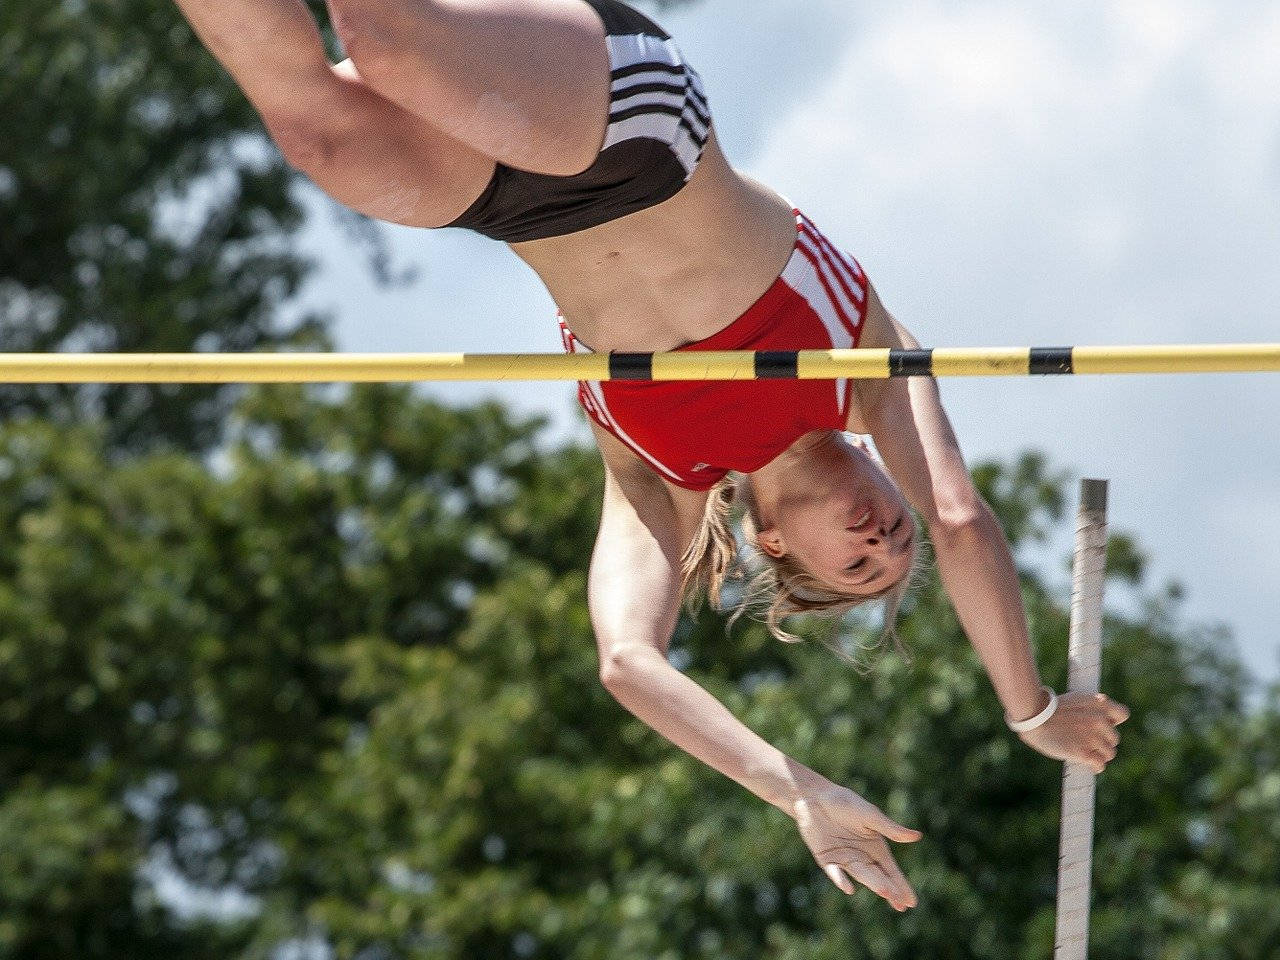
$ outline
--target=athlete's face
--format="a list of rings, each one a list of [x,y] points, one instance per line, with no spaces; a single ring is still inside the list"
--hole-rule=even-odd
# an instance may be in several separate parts
[[[789,555],[825,586],[840,593],[874,595],[894,585],[910,573],[918,547],[914,520],[901,491],[861,443],[852,443],[839,434],[814,452],[814,477],[803,491],[791,491],[778,502],[770,527],[760,532],[759,541],[763,550],[775,557]]]

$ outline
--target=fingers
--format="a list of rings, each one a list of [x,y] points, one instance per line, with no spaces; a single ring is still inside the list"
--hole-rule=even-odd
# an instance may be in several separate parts
[[[1118,725],[1126,721],[1130,717],[1130,712],[1127,707],[1112,700],[1104,694],[1098,693],[1094,696],[1098,702],[1102,703],[1105,708],[1107,718],[1112,725]]]
[[[900,912],[916,904],[915,899],[908,887],[904,890],[896,887],[892,880],[876,865],[852,860],[846,863],[832,863],[823,865],[823,871],[842,892],[852,896],[856,888],[850,877],[854,878],[865,887],[884,899]]]
[[[1096,776],[1102,774],[1105,769],[1105,762],[1091,751],[1083,754],[1074,755],[1068,758],[1066,762],[1068,764],[1083,768],[1091,774]]]
[[[1129,719],[1131,713],[1127,707],[1113,700],[1104,693],[1069,692],[1061,695],[1059,711],[1064,714],[1073,714],[1079,718],[1086,718],[1111,727],[1115,727]]]
[[[1115,759],[1120,738],[1114,727],[1127,720],[1130,715],[1128,708],[1112,700],[1104,694],[1098,693],[1093,698],[1104,708],[1104,716],[1097,729],[1091,750],[1094,772],[1099,774],[1104,772],[1106,765]]]
[[[864,886],[885,900],[897,911],[902,912],[916,905],[916,898],[905,878],[888,857],[886,848],[886,858],[891,869],[886,868],[886,864],[861,857],[854,857],[846,862],[836,865]]]
[[[1069,761],[1087,768],[1095,775],[1103,773],[1107,764],[1116,758],[1120,737],[1115,727],[1129,718],[1130,712],[1127,707],[1112,700],[1103,693],[1079,695],[1074,702],[1077,718],[1072,739],[1078,739],[1074,749],[1068,748]]]
[[[873,828],[889,839],[898,842],[914,842],[920,840],[923,836],[922,832],[898,824],[877,808]]]
[[[1088,768],[1095,775],[1104,772],[1106,765],[1116,758],[1117,752],[1117,746],[1099,734],[1094,736],[1085,738],[1073,749],[1068,751],[1067,762]]]
[[[886,845],[881,856],[876,857],[877,864],[892,884],[897,897],[895,908],[901,912],[917,905],[917,900],[911,886],[890,854]]]
[[[1105,767],[1117,756],[1117,750],[1115,746],[1107,742],[1094,739],[1083,752],[1076,753],[1069,761],[1088,768],[1094,775],[1104,773]]]
[[[827,851],[820,861],[823,871],[842,892],[852,895],[855,889],[850,877],[884,899],[900,912],[917,905],[917,899],[911,886],[893,858],[886,843],[878,838],[866,846]]]
[[[852,881],[847,878],[841,870],[838,864],[831,863],[822,865],[822,869],[837,887],[843,892],[847,894],[852,895],[855,891]]]

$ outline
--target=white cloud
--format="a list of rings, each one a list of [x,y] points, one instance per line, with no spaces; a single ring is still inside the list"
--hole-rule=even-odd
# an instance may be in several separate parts
[[[1187,0],[1065,4],[994,2],[873,4],[820,90],[776,120],[750,170],[792,197],[867,265],[885,301],[924,343],[940,345],[1274,341],[1280,275],[1280,11],[1258,1],[1218,6]],[[1275,564],[1265,560],[1280,535],[1280,444],[1276,422],[1280,385],[1273,374],[1256,376],[1079,378],[1068,382],[950,381],[943,395],[971,460],[1037,446],[1083,473],[1110,476],[1116,485],[1117,525],[1135,532],[1154,554],[1153,577],[1179,579],[1189,587],[1188,613],[1235,623],[1251,667],[1266,676],[1277,675]]]

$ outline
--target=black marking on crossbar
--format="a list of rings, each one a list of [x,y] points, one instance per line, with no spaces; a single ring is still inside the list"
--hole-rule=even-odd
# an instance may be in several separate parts
[[[1029,373],[1033,375],[1049,375],[1070,374],[1074,373],[1072,359],[1072,347],[1051,347],[1049,348],[1030,348]]]
[[[754,358],[754,374],[757,379],[798,379],[798,351],[756,351]]]
[[[653,379],[653,353],[609,353],[609,371],[611,380],[649,381]]]
[[[932,376],[932,361],[933,353],[932,349],[890,349],[889,354],[890,377]]]

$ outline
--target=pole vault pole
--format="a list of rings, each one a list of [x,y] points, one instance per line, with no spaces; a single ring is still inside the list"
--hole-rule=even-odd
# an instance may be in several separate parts
[[[1098,693],[1100,686],[1100,662],[1103,594],[1107,535],[1106,517],[1108,484],[1106,480],[1086,479],[1081,481],[1073,567],[1073,583],[1068,656],[1069,660],[1068,688],[1070,692]],[[1059,859],[1055,960],[1087,960],[1091,870],[1096,776],[1085,766],[1071,763],[1064,764]]]

